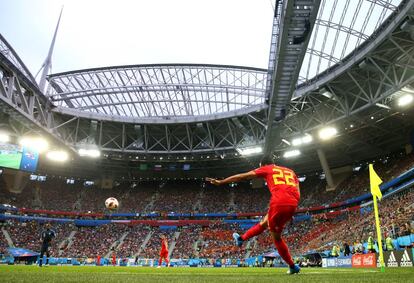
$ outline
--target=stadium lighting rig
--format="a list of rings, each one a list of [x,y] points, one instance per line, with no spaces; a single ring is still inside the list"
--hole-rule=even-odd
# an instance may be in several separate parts
[[[10,141],[10,137],[7,133],[1,132],[0,133],[0,142],[5,143],[9,142]]]
[[[283,155],[284,158],[292,158],[300,155],[302,153],[298,150],[293,150],[289,151],[286,151]]]
[[[259,154],[263,152],[263,148],[260,146],[255,146],[257,147],[242,148],[238,148],[237,150],[241,155],[246,156],[252,155]]]
[[[333,95],[330,91],[325,88],[323,88],[319,90],[320,95],[321,95],[329,99],[330,99],[334,96]]]
[[[82,148],[78,150],[79,155],[83,157],[97,158],[100,157],[101,153],[98,149],[93,148],[85,149],[87,148]]]
[[[334,137],[338,132],[336,128],[332,127],[324,127],[326,128],[322,128],[319,132],[319,138],[323,140],[328,140]]]
[[[391,107],[387,105],[380,103],[375,103],[376,106],[382,108],[389,110],[391,109]]]
[[[49,146],[49,144],[44,138],[38,137],[22,137],[19,142],[22,146],[35,150],[40,153],[41,153],[47,150]]]
[[[283,142],[288,145],[289,145],[290,147],[291,143],[285,139],[281,139],[282,141]]]
[[[309,134],[306,134],[302,137],[296,138],[291,141],[293,142],[291,142],[293,146],[298,146],[303,144],[307,144],[313,141],[313,137]]]
[[[49,160],[57,162],[64,162],[68,160],[69,156],[67,152],[66,151],[56,150],[54,151],[48,151],[46,155]]]
[[[404,94],[403,96],[399,97],[397,104],[401,107],[406,106],[410,104],[411,104],[414,99],[413,95],[411,94]]]

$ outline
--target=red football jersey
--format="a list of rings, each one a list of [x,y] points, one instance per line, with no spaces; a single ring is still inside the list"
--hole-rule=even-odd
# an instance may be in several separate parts
[[[162,245],[161,250],[163,251],[167,251],[168,250],[167,247],[167,240],[165,239],[166,240],[162,240]]]
[[[281,205],[292,205],[297,206],[299,202],[300,197],[299,186],[299,181],[294,171],[288,168],[279,166],[273,165],[266,165],[256,169],[254,171],[256,175],[265,179],[270,192],[272,196],[271,201],[272,204]]]

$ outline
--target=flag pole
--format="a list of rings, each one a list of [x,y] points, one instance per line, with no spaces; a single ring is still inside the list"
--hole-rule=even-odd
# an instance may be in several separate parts
[[[385,267],[383,253],[382,239],[380,223],[378,210],[377,199],[377,198],[374,194],[373,196],[374,209],[375,217],[376,228],[378,247],[379,253],[379,257],[381,268],[381,272],[385,272]]]
[[[375,218],[376,231],[377,235],[377,239],[379,254],[379,259],[381,267],[381,272],[385,272],[385,267],[383,253],[382,238],[378,208],[377,197],[379,200],[382,198],[382,194],[380,189],[380,185],[382,182],[381,178],[378,176],[373,167],[373,164],[369,164],[369,168],[370,190],[373,197],[373,201]]]

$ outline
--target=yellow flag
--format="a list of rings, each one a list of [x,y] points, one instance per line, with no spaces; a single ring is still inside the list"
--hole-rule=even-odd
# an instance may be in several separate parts
[[[380,199],[381,201],[382,195],[381,191],[379,187],[382,182],[381,178],[378,176],[374,169],[372,164],[369,164],[369,170],[370,182],[370,186],[371,194],[374,196],[378,197],[379,201]]]

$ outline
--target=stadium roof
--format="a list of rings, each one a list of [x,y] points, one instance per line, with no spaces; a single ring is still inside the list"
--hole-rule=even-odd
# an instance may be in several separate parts
[[[229,66],[164,64],[165,65],[145,65],[117,67],[70,72],[51,76],[50,82],[53,87],[49,93],[55,103],[60,106],[109,115],[115,115],[127,117],[154,117],[203,116],[240,110],[264,103],[265,98],[266,70],[251,68]]]
[[[388,0],[384,1],[372,0],[322,0],[306,54],[300,72],[298,84],[302,83],[313,78],[330,67],[338,63],[356,48],[369,38],[391,13],[396,10],[402,0]]]
[[[91,69],[61,73],[50,76],[49,80],[51,84],[48,94],[57,106],[109,116],[144,118],[161,118],[210,116],[224,113],[228,116],[247,113],[263,108],[269,94],[266,91],[266,80],[267,70],[232,66],[164,64],[160,65],[145,65]],[[370,0],[345,0],[337,1],[322,0],[318,15],[300,72],[298,84],[306,82],[335,64],[340,64],[341,60],[370,37],[391,13],[396,10],[401,0],[378,1]]]

